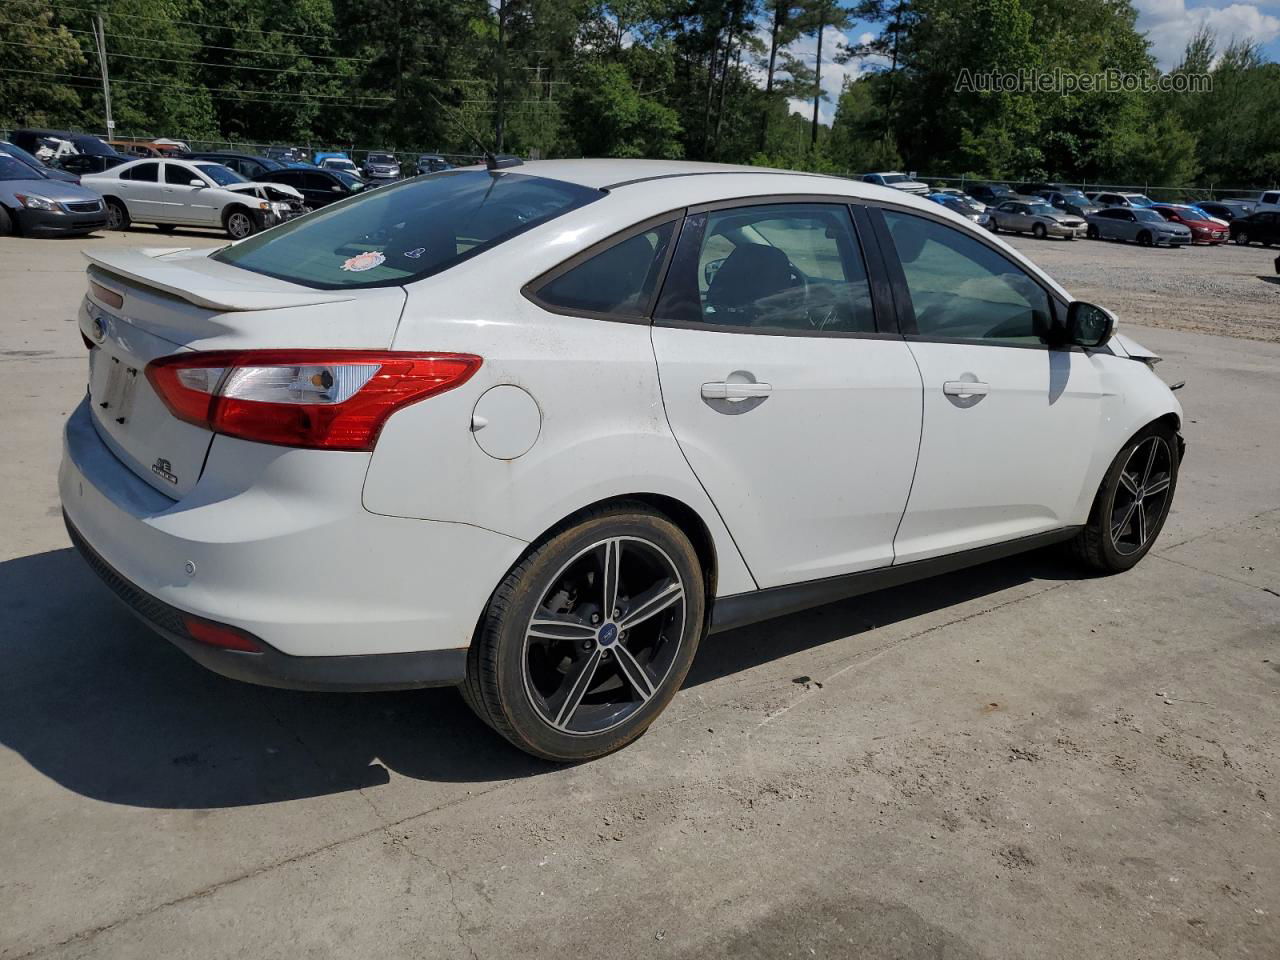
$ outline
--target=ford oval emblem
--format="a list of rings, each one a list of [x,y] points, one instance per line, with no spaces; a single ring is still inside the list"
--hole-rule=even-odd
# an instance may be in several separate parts
[[[607,647],[613,644],[618,636],[618,630],[617,625],[611,622],[607,622],[602,626],[598,632],[598,642],[603,647]]]
[[[101,343],[105,338],[106,334],[106,330],[102,320],[98,318],[94,318],[91,327],[92,336],[95,341]]]

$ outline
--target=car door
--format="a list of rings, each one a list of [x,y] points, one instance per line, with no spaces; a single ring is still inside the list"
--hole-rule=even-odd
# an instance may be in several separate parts
[[[193,180],[205,181],[195,171],[184,164],[167,160],[163,165],[163,202],[158,215],[168,222],[204,225],[212,222],[209,203],[201,201],[199,194],[208,190],[207,185],[199,188],[192,185]]]
[[[303,177],[303,189],[304,195],[314,198],[310,201],[313,206],[323,206],[345,197],[346,191],[336,178],[329,174],[318,171],[306,171]]]
[[[126,187],[122,192],[131,219],[147,222],[163,221],[163,186],[160,180],[160,163],[156,161],[145,161],[130,168]]]
[[[652,336],[667,419],[683,454],[718,509],[760,587],[801,582],[891,564],[893,536],[905,506],[919,444],[921,384],[918,371],[886,308],[887,290],[874,246],[867,241],[865,215],[837,199],[740,201],[689,211],[654,316]]]
[[[1100,374],[1091,356],[1079,349],[1051,349],[1045,344],[1062,304],[1036,279],[992,241],[929,216],[885,209],[880,226],[905,338],[923,377],[923,426],[919,460],[905,513],[894,543],[896,562],[909,562],[1052,531],[1079,521],[1074,515],[1100,427],[1102,392]]]

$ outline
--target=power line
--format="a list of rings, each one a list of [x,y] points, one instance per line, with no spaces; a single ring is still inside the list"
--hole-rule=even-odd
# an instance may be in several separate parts
[[[234,88],[215,88],[202,85],[178,84],[167,82],[132,80],[114,80],[113,83],[164,87],[174,89],[201,90],[207,92],[227,92],[234,93],[245,92],[273,97],[277,96],[274,91],[257,89],[246,91],[238,91]],[[357,96],[301,93],[297,91],[281,91],[281,95],[338,101],[335,105],[343,105],[342,101],[374,101],[382,103],[394,102],[394,97]],[[96,78],[50,71],[38,71],[0,66],[0,70],[23,74],[82,80]]]
[[[344,109],[386,109],[384,104],[329,104],[303,100],[293,100],[277,97],[266,99],[261,99],[239,96],[223,96],[209,95],[209,99],[224,102],[246,102],[278,105],[282,104],[306,106],[340,106]],[[78,89],[86,89],[100,92],[100,86],[96,84],[88,84],[63,81],[60,85]],[[119,83],[123,81],[113,80],[112,83]],[[0,66],[0,70],[8,69]]]

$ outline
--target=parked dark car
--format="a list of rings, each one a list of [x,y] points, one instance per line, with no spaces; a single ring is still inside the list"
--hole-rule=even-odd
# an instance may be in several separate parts
[[[367,186],[359,179],[338,171],[315,168],[286,168],[267,172],[257,178],[258,182],[271,182],[289,185],[300,191],[307,206],[312,209],[322,207],[362,191]]]
[[[966,188],[969,195],[988,206],[995,206],[1005,201],[1018,199],[1021,197],[1008,184],[1002,183],[975,184]]]
[[[415,166],[416,173],[420,175],[453,169],[453,165],[443,157],[437,154],[426,154],[418,156]]]
[[[286,169],[286,165],[272,158],[228,151],[211,151],[213,152],[193,153],[183,159],[210,161],[224,165],[251,181],[261,180],[264,173]]]
[[[6,155],[30,167],[59,181],[79,184],[80,178],[76,174],[48,166],[33,155],[22,148],[7,141],[0,140],[0,155]]]
[[[89,188],[53,178],[52,170],[36,168],[6,153],[0,155],[0,236],[15,232],[29,236],[44,234],[56,235],[83,234],[107,226],[107,214],[102,197]]]
[[[1096,212],[1101,208],[1089,200],[1080,190],[1069,189],[1048,189],[1036,192],[1038,196],[1042,197],[1051,205],[1060,211],[1082,217]]]
[[[383,152],[372,152],[367,154],[361,166],[361,170],[366,180],[380,180],[384,182],[401,178],[401,170],[399,161],[394,154]]]
[[[1238,245],[1248,245],[1254,242],[1260,242],[1269,248],[1273,243],[1280,243],[1280,213],[1267,211],[1236,218],[1230,222],[1229,227],[1231,238]]]
[[[1197,201],[1195,205],[1214,217],[1230,222],[1238,218],[1247,216],[1253,212],[1253,204],[1244,201],[1226,200],[1214,201]]]
[[[72,174],[77,177],[89,174],[103,172],[128,161],[132,158],[115,154],[80,154],[60,158],[55,161],[54,169]]]

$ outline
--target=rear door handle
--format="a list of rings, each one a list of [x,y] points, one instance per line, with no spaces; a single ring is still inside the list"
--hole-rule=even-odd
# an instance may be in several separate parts
[[[945,395],[961,397],[978,396],[988,395],[990,389],[989,384],[984,382],[962,381],[948,381],[943,383],[943,391]]]
[[[770,396],[772,389],[771,384],[758,382],[709,382],[701,385],[701,396],[706,399],[718,399],[734,401],[739,401],[751,398],[760,398]]]

